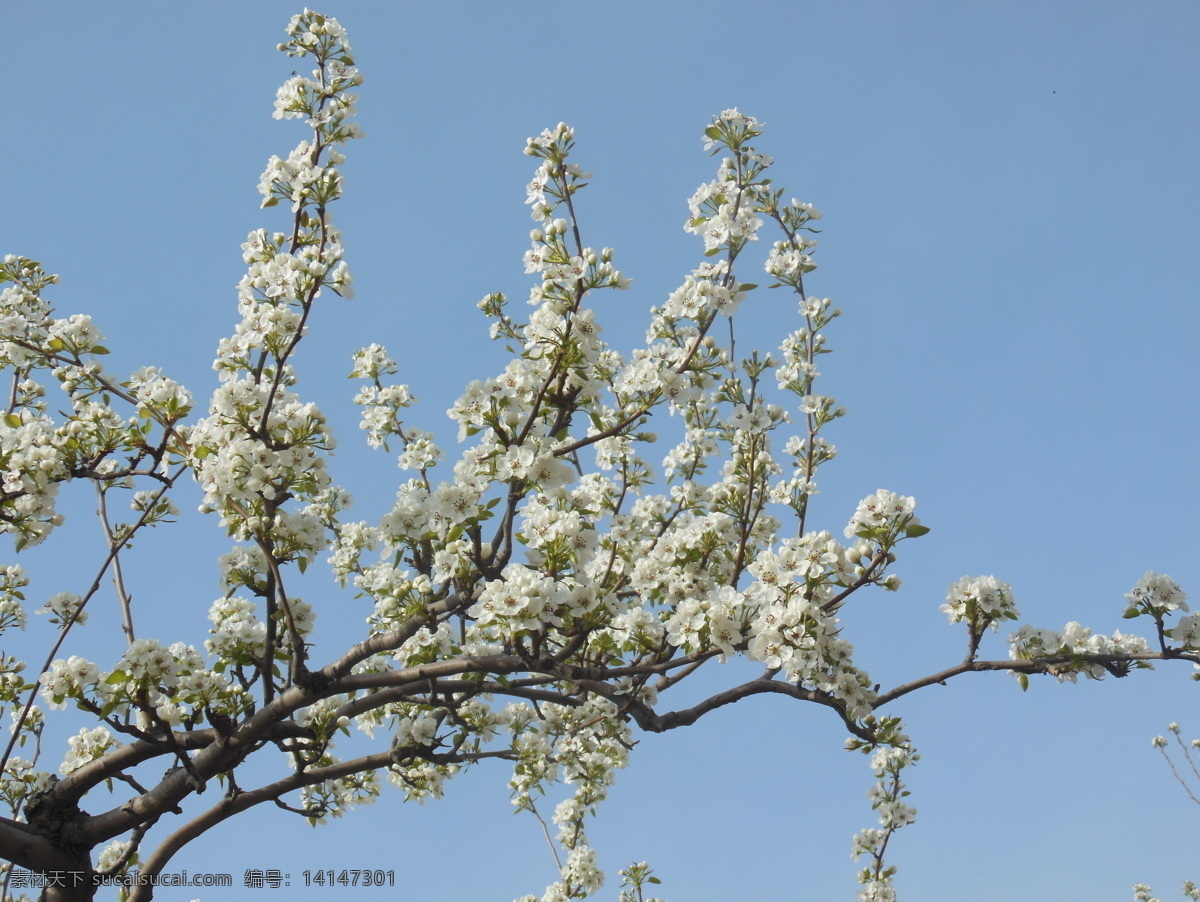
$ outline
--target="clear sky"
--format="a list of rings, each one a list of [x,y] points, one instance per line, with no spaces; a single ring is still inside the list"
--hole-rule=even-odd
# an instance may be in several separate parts
[[[357,493],[362,517],[382,512],[400,475],[384,456],[365,454],[350,405],[349,352],[374,339],[388,345],[421,403],[421,421],[452,445],[452,424],[441,415],[467,381],[491,375],[500,364],[474,303],[489,292],[527,293],[524,138],[564,119],[577,129],[577,161],[595,174],[580,204],[585,244],[613,247],[634,288],[600,304],[609,341],[628,350],[647,316],[701,259],[702,243],[682,231],[688,195],[715,171],[699,135],[711,116],[733,105],[768,123],[759,148],[776,157],[775,181],[826,213],[811,288],[846,311],[830,330],[823,387],[850,410],[828,433],[842,453],[823,473],[816,518],[839,534],[859,498],[880,487],[915,496],[929,536],[902,546],[900,594],[856,596],[843,634],[859,648],[858,663],[887,687],[960,661],[966,636],[938,611],[950,581],[991,572],[1012,584],[1025,621],[1052,629],[1076,619],[1103,633],[1122,628],[1123,595],[1148,568],[1169,573],[1199,600],[1196,246],[1200,243],[1200,6],[1193,2],[818,3],[814,2],[338,3],[319,8],[346,26],[365,79],[359,111],[366,139],[348,147],[347,196],[336,211],[359,296],[325,304],[299,362],[304,396],[318,400],[341,429],[334,476]],[[5,37],[0,252],[30,255],[64,278],[54,295],[61,314],[89,312],[109,337],[114,371],[157,364],[206,398],[216,342],[233,327],[241,242],[252,227],[279,227],[282,214],[258,210],[257,179],[269,154],[285,156],[306,130],[270,118],[275,89],[297,64],[273,50],[294,7],[288,3],[8,2],[0,10]],[[1129,900],[1134,881],[1148,881],[1166,898],[1200,874],[1200,818],[1149,744],[1171,719],[1200,736],[1200,689],[1181,666],[1075,687],[1037,678],[1023,695],[1007,674],[969,675],[896,704],[924,758],[909,780],[919,820],[893,840],[902,900]],[[715,713],[692,729],[643,739],[592,831],[614,897],[617,868],[648,858],[671,902],[769,898],[805,902],[854,897],[850,835],[871,822],[866,761],[842,750],[843,731],[829,712],[768,698]],[[503,765],[453,780],[443,802],[404,806],[396,793],[321,830],[273,809],[225,825],[179,854],[172,869],[242,871],[246,868],[396,868],[408,900],[506,899],[543,889],[556,875],[535,820],[510,813]],[[136,603],[161,640],[202,642],[224,540],[214,520],[199,519],[143,542],[130,562]],[[78,493],[76,523],[30,556],[35,597],[78,587],[101,550],[88,495]],[[795,325],[793,304],[755,296],[738,347],[771,347]],[[161,891],[159,899],[388,898],[365,890]],[[313,599],[322,621],[359,629],[366,604],[325,585]],[[1003,635],[984,647],[989,657],[1006,657]]]

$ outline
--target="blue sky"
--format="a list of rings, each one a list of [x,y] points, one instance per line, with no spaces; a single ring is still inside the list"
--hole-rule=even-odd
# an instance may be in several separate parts
[[[627,349],[640,338],[649,305],[661,303],[701,258],[702,243],[682,231],[687,196],[714,172],[699,135],[710,116],[732,105],[768,123],[759,147],[776,158],[775,180],[826,213],[811,288],[846,311],[830,330],[823,389],[850,409],[828,434],[842,453],[822,474],[817,520],[839,533],[859,498],[881,486],[914,496],[930,535],[901,549],[901,593],[860,598],[844,619],[861,665],[888,686],[961,660],[966,639],[937,611],[950,581],[990,572],[1013,584],[1024,621],[1054,629],[1076,619],[1104,633],[1121,628],[1122,596],[1147,568],[1169,573],[1200,599],[1197,516],[1197,247],[1200,6],[1190,2],[816,3],[392,4],[344,1],[321,9],[346,25],[365,79],[359,111],[366,139],[348,148],[347,195],[336,211],[359,295],[353,303],[330,298],[299,361],[303,393],[321,403],[341,430],[334,476],[356,492],[362,517],[381,513],[400,475],[386,458],[360,449],[348,354],[373,339],[388,345],[421,403],[421,424],[453,441],[445,410],[465,383],[502,366],[474,302],[495,289],[521,298],[529,284],[520,262],[530,225],[523,190],[532,170],[523,139],[564,119],[577,129],[577,160],[595,175],[580,204],[585,244],[613,247],[634,288],[599,304],[609,342]],[[270,118],[275,88],[297,64],[272,50],[295,7],[281,2],[101,5],[52,2],[5,4],[5,139],[0,144],[0,252],[33,256],[64,278],[55,295],[60,313],[89,312],[109,337],[114,371],[157,364],[206,397],[216,342],[232,328],[245,233],[283,220],[258,206],[255,184],[269,154],[286,155],[305,130]],[[1148,741],[1173,719],[1200,736],[1197,688],[1182,666],[1076,687],[1037,679],[1024,695],[1007,675],[970,675],[897,703],[924,758],[909,780],[919,820],[893,841],[902,900],[1129,899],[1132,882],[1149,881],[1165,896],[1193,877],[1200,812],[1175,785]],[[827,712],[769,699],[720,711],[689,730],[644,738],[592,832],[615,897],[615,869],[648,858],[671,901],[746,898],[817,900],[853,897],[850,835],[870,822],[866,761],[842,750],[843,731]],[[190,871],[343,867],[396,868],[408,899],[505,899],[540,890],[555,876],[536,821],[509,813],[503,768],[481,768],[450,784],[447,799],[417,808],[394,796],[318,831],[278,811],[261,811],[193,843],[173,865]],[[163,641],[202,641],[224,540],[214,521],[200,518],[138,544],[134,596]],[[75,521],[30,558],[37,596],[78,586],[101,553],[88,495],[79,494]],[[768,294],[749,303],[737,344],[769,348],[795,326],[792,306]],[[364,604],[324,586],[318,616],[357,629]],[[204,902],[280,894],[283,890],[201,891]]]

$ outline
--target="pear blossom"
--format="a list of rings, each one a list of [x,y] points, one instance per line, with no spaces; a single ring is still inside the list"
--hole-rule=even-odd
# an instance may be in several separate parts
[[[978,633],[989,626],[994,633],[998,628],[998,621],[1005,619],[1017,619],[1019,614],[1012,600],[1012,587],[992,576],[975,578],[966,577],[949,586],[946,603],[939,610],[949,615],[951,623],[966,622]]]
[[[1188,596],[1170,576],[1147,570],[1144,575],[1126,596],[1128,603],[1125,616],[1136,616],[1143,612],[1158,616],[1177,610],[1187,612],[1189,608],[1186,602]]]
[[[884,688],[861,666],[847,610],[867,587],[900,588],[892,567],[902,543],[925,533],[911,497],[880,489],[859,502],[840,538],[818,521],[818,476],[838,453],[828,434],[845,411],[819,380],[839,309],[804,286],[816,269],[818,210],[773,186],[772,158],[755,147],[764,124],[734,108],[719,113],[703,132],[718,168],[691,196],[684,228],[705,258],[653,301],[644,335],[622,350],[610,346],[608,290],[629,287],[611,248],[592,243],[576,197],[592,177],[575,159],[575,131],[563,122],[526,141],[535,168],[524,195],[533,223],[523,256],[528,306],[491,291],[476,305],[509,356],[468,381],[445,413],[457,429],[457,453],[408,418],[416,400],[388,349],[374,342],[352,353],[359,425],[368,446],[387,448],[405,474],[383,512],[350,521],[351,495],[335,482],[333,419],[307,395],[304,356],[329,307],[353,296],[354,279],[329,208],[343,195],[346,143],[359,137],[355,87],[363,81],[341,24],[309,9],[291,19],[282,51],[313,66],[286,79],[274,97],[274,118],[307,132],[291,150],[270,156],[258,184],[266,225],[252,229],[241,246],[244,273],[232,288],[237,318],[216,347],[212,394],[197,396],[154,365],[120,378],[104,370],[104,333],[88,315],[58,315],[42,292],[57,281],[33,261],[10,254],[0,262],[0,363],[13,377],[0,427],[0,528],[25,546],[44,540],[63,522],[55,503],[61,486],[82,480],[99,493],[106,558],[91,589],[53,593],[40,610],[61,628],[62,654],[35,676],[19,658],[0,653],[0,707],[9,713],[13,743],[40,751],[48,715],[31,703],[38,692],[52,713],[70,707],[94,721],[68,740],[60,780],[14,754],[0,768],[0,802],[51,847],[62,838],[43,831],[46,811],[72,825],[70,855],[94,855],[100,871],[166,864],[149,850],[146,828],[183,810],[215,777],[238,805],[267,800],[316,824],[372,802],[392,786],[413,801],[439,799],[456,776],[483,760],[506,761],[513,806],[540,819],[559,861],[543,901],[587,898],[604,882],[586,828],[636,746],[635,725],[650,733],[684,725],[744,695],[766,693],[819,706],[852,734],[847,747],[865,753],[874,780],[866,795],[876,820],[853,839],[862,900],[894,900],[894,868],[884,861],[891,836],[917,819],[903,777],[920,757],[888,706],[923,682]],[[970,629],[967,659],[948,674],[997,669],[1094,680],[1176,657],[1200,665],[1200,619],[1172,578],[1149,571],[1127,596],[1126,616],[1153,620],[1157,642],[1067,622],[1061,631],[1019,626],[1005,662],[978,659],[985,632],[1018,615],[1011,586],[990,575],[951,583],[942,612]],[[180,516],[171,493],[185,476],[203,493],[199,509],[227,533],[203,646],[141,634],[142,591],[125,590],[126,551],[142,529]],[[757,288],[745,275],[750,255],[791,299],[779,315],[795,318],[775,352],[735,353],[733,324]],[[111,579],[122,621],[121,643],[93,662],[68,648]],[[736,658],[758,664],[756,677],[679,705],[675,687],[703,666]],[[0,565],[0,630],[26,626],[24,570]],[[134,524],[111,523],[105,499],[128,490]],[[326,621],[360,632],[331,653]],[[639,892],[650,871],[643,863],[621,872]],[[283,768],[252,789],[261,760]],[[103,784],[115,782],[127,796],[101,803]],[[329,576],[352,597],[331,603]],[[109,810],[78,818],[82,801]],[[186,605],[187,585],[168,599]]]

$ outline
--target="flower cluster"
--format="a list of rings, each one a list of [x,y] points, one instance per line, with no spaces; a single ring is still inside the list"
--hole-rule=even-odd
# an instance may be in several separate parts
[[[895,902],[896,896],[894,881],[896,867],[885,865],[884,854],[894,832],[914,822],[917,811],[903,800],[909,795],[902,777],[903,769],[916,764],[920,757],[906,734],[901,731],[899,719],[885,718],[880,722],[875,743],[852,739],[847,741],[847,748],[870,756],[870,767],[877,780],[868,793],[873,809],[877,811],[879,827],[864,829],[855,836],[852,843],[852,856],[857,862],[865,857],[870,863],[857,874],[861,888],[857,897],[862,902]]]
[[[29,584],[28,576],[22,567],[15,565],[1,565],[0,570],[0,634],[12,626],[24,629],[26,621],[26,613],[22,603],[25,597],[23,591]]]
[[[509,639],[515,638],[524,633],[562,625],[561,613],[571,605],[570,591],[564,585],[550,577],[540,576],[537,571],[518,564],[510,564],[503,571],[502,578],[487,583],[479,600],[469,612],[485,635]]]
[[[718,252],[724,245],[739,248],[745,242],[757,239],[756,233],[762,224],[757,202],[760,192],[754,178],[771,164],[770,158],[753,152],[748,142],[762,133],[761,125],[754,117],[741,114],[734,108],[722,112],[706,131],[707,148],[725,147],[735,154],[723,160],[715,180],[700,186],[689,201],[690,218],[685,226],[686,230],[704,238],[706,252]]]
[[[1009,639],[1009,659],[1025,661],[1050,659],[1047,670],[1061,681],[1075,682],[1080,675],[1093,679],[1101,679],[1108,673],[1124,676],[1130,667],[1147,668],[1154,666],[1145,660],[1135,660],[1127,664],[1121,663],[1130,656],[1147,655],[1149,648],[1145,638],[1116,632],[1111,636],[1093,633],[1091,629],[1073,621],[1066,624],[1061,631],[1035,628],[1024,624]]]
[[[946,603],[939,609],[948,615],[951,623],[966,623],[974,636],[981,634],[990,627],[993,632],[997,631],[999,621],[1007,619],[1016,620],[1020,615],[1013,601],[1012,589],[1010,585],[999,580],[994,576],[965,577],[949,586]]]
[[[46,790],[54,779],[52,774],[37,770],[33,761],[20,756],[12,756],[8,760],[0,777],[0,802],[15,812],[19,811],[27,800]]]
[[[70,774],[86,764],[101,757],[110,749],[120,744],[105,727],[83,728],[77,735],[70,737],[68,741],[69,751],[61,764],[59,769],[62,774]]]
[[[1160,622],[1163,616],[1174,611],[1188,611],[1187,596],[1176,582],[1168,575],[1147,571],[1130,592],[1125,595],[1128,602],[1124,616],[1130,618],[1147,614]]]
[[[60,592],[51,597],[36,613],[49,615],[50,622],[65,628],[68,624],[75,623],[82,624],[86,622],[88,614],[82,610],[83,599],[79,595],[69,592]]]
[[[1184,649],[1191,651],[1200,651],[1200,612],[1194,612],[1181,617],[1177,624],[1166,633],[1173,639],[1179,642]]]
[[[859,504],[845,531],[846,538],[860,537],[888,543],[912,528],[920,526],[919,520],[913,516],[916,499],[881,489],[863,499]]]

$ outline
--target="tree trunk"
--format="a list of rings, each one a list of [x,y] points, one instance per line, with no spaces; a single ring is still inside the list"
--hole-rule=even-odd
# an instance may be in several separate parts
[[[95,875],[87,853],[78,855],[78,865],[72,869],[63,871],[52,871],[45,874],[45,884],[38,902],[90,902],[94,899],[97,888],[94,881]]]

